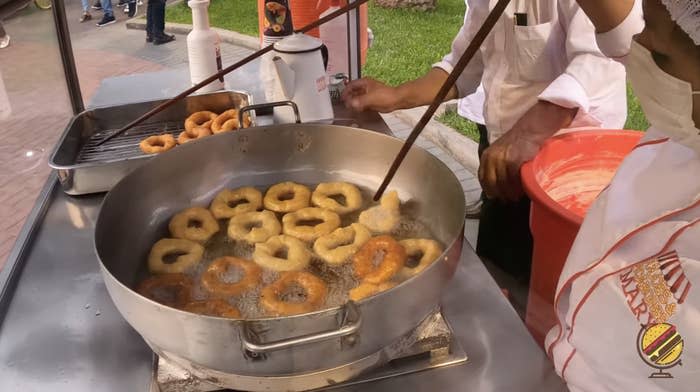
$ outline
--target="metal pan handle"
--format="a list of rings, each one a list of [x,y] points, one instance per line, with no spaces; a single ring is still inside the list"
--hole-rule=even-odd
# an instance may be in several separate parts
[[[271,109],[275,107],[287,106],[291,107],[294,113],[296,123],[301,123],[301,121],[298,106],[292,101],[286,100],[288,101],[282,101],[266,103],[250,105],[240,108],[238,113],[239,119],[239,124],[243,124],[243,117],[244,113],[257,110],[264,109]]]
[[[337,329],[325,331],[267,343],[254,343],[249,340],[248,326],[244,326],[242,341],[245,349],[250,352],[257,354],[263,354],[275,351],[288,349],[303,345],[312,344],[356,334],[361,326],[362,320],[361,314],[358,305],[353,301],[349,301],[343,307],[343,316],[340,325]]]

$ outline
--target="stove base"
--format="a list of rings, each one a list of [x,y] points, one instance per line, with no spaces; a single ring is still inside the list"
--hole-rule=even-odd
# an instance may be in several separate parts
[[[193,366],[176,358],[169,358],[166,353],[156,358],[154,377],[150,392],[203,392],[224,391],[221,385],[234,386],[242,390],[261,391],[270,390],[302,391],[316,389],[328,390],[375,381],[398,376],[467,362],[467,355],[457,341],[452,339],[452,331],[441,313],[437,312],[430,316],[409,336],[377,353],[352,363],[337,368],[306,374],[278,377],[254,377],[234,375],[208,371],[201,374],[195,374],[185,369]],[[332,380],[343,380],[336,383]]]

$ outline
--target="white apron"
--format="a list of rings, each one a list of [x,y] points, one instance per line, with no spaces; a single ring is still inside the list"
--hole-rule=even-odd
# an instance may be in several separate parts
[[[641,143],[623,162],[609,187],[601,194],[588,213],[560,277],[555,304],[559,324],[550,331],[544,344],[558,371],[572,391],[641,391],[700,391],[700,152],[666,139],[663,135],[650,130]]]

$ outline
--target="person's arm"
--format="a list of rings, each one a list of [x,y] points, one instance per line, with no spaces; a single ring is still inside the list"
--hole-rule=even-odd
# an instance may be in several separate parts
[[[589,18],[594,25],[597,33],[604,33],[613,29],[619,25],[625,20],[632,10],[636,0],[577,0],[580,7]]]
[[[430,104],[485,19],[488,12],[488,0],[468,0],[467,11],[464,24],[453,41],[451,52],[447,55],[423,76],[415,80],[407,82],[396,87],[392,87],[371,78],[365,78],[350,82],[343,91],[342,99],[348,107],[356,111],[373,110],[381,112],[388,112]],[[484,68],[481,53],[477,52],[448,94],[446,100],[467,96],[475,91],[480,83]]]

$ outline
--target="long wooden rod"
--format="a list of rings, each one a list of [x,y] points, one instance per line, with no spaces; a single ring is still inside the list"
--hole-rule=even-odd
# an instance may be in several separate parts
[[[470,61],[479,49],[488,35],[491,31],[511,0],[499,0],[486,19],[444,83],[436,95],[433,101],[414,128],[397,155],[383,181],[374,196],[375,201],[379,200],[388,186],[405,157],[417,138],[432,117]]]
[[[255,52],[241,60],[221,70],[170,99],[157,106],[121,128],[116,132],[108,136],[97,143],[98,146],[121,134],[174,104],[194,92],[225,75],[271,51],[274,45],[271,44]],[[368,2],[370,0],[359,0],[349,4],[295,31],[297,33],[305,33],[315,28]]]

